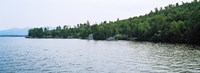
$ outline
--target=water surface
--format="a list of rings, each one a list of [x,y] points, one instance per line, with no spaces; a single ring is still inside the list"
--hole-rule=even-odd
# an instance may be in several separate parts
[[[152,73],[162,73],[160,72],[166,73],[193,72],[200,73],[200,47],[180,44],[164,44],[158,43],[142,42],[120,41],[94,41],[75,39],[34,39],[16,38],[12,38],[0,37],[0,73]]]

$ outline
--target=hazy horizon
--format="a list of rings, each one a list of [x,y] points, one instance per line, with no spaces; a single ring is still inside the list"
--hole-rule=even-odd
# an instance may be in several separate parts
[[[72,25],[72,26],[77,24],[86,22],[87,20],[91,22],[91,23],[95,23],[95,22],[99,23],[106,20],[107,21],[114,21],[118,19],[116,18],[122,19],[126,19],[131,17],[143,15],[150,12],[152,10],[157,7],[157,8],[164,7],[170,4],[181,3],[182,1],[185,2],[190,2],[194,0],[172,0],[174,1],[168,0],[163,1],[157,0],[151,0],[147,1],[143,0],[137,1],[139,0],[108,0],[110,1],[104,0],[83,0],[85,1],[79,0],[42,0],[44,1],[38,0],[16,0],[18,1],[10,0],[1,0],[0,3],[0,11],[1,9],[0,16],[0,30],[15,28],[39,27],[47,27],[45,26],[54,27],[59,25],[63,26],[64,25]]]

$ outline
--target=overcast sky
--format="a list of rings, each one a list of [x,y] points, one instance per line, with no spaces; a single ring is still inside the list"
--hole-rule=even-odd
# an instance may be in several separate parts
[[[60,25],[75,25],[79,23],[83,23],[87,21],[88,20],[92,23],[98,22],[96,23],[98,23],[105,20],[108,21],[114,21],[118,18],[121,19],[125,19],[127,18],[136,16],[143,15],[150,12],[150,10],[154,10],[154,8],[159,7],[163,7],[170,4],[174,4],[178,2],[180,3],[185,2],[190,2],[194,0],[0,0],[0,30],[4,29],[15,28],[36,27],[42,27],[47,26],[54,27]]]

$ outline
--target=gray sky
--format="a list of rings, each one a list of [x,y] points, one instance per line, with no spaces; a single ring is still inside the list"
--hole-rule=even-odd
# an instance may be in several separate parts
[[[166,6],[170,4],[174,4],[178,2],[181,3],[182,1],[186,2],[190,2],[194,0],[0,0],[0,30],[4,29],[13,28],[37,27],[41,27],[48,26],[54,27],[60,25],[75,25],[79,23],[83,23],[87,21],[88,20],[93,23],[97,22],[98,23],[105,20],[108,21],[114,21],[118,18],[121,19],[125,19],[131,17],[142,15],[143,15],[150,12],[150,10],[154,10],[154,8],[158,7],[162,7]]]

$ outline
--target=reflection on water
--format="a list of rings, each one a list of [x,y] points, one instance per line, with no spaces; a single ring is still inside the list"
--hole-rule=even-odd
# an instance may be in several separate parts
[[[20,73],[60,73],[142,73],[140,72],[146,73],[153,72],[151,73],[159,72],[157,73],[164,72],[170,73],[178,72],[176,73],[183,72],[193,72],[200,73],[200,47],[194,46],[185,45],[177,44],[164,44],[158,43],[142,42],[120,41],[93,41],[74,39],[36,39],[14,38],[0,38],[0,73],[7,73],[11,72]]]

